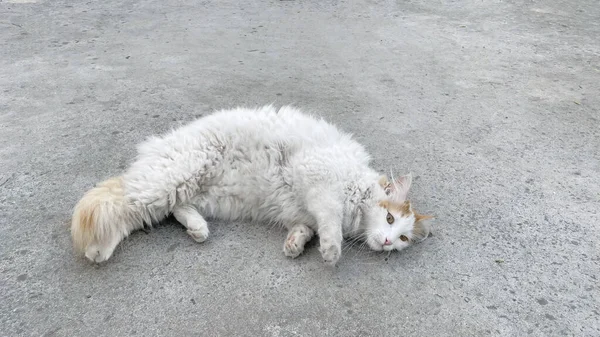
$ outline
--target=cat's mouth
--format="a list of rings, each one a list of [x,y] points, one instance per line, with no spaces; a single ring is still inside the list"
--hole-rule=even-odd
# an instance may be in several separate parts
[[[394,246],[392,245],[382,245],[382,250],[385,251],[390,251],[394,250]]]
[[[378,242],[378,240],[374,238],[371,237],[367,239],[367,243],[370,248],[375,251],[388,251],[393,249],[393,245],[386,245],[383,243]]]

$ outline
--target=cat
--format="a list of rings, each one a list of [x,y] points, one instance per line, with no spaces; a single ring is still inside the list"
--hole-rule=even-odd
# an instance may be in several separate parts
[[[316,234],[319,238],[319,250],[326,265],[336,265],[341,255],[343,241],[350,238],[363,240],[369,248],[375,251],[401,250],[428,237],[430,231],[429,216],[417,213],[407,199],[412,180],[410,173],[396,178],[381,174],[369,167],[371,158],[363,146],[332,124],[291,106],[275,107],[269,105],[253,109],[241,107],[216,111],[159,137],[154,136],[137,145],[137,156],[124,173],[101,182],[85,193],[75,206],[71,223],[71,235],[74,248],[93,262],[99,263],[109,259],[120,242],[133,231],[155,224],[171,215],[187,229],[187,233],[197,242],[204,242],[209,236],[208,218],[228,221],[251,221],[283,226],[288,232],[283,247],[284,256],[295,258],[304,251],[304,245]]]

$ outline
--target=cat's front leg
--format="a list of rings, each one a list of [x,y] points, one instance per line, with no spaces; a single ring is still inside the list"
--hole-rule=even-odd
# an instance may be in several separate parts
[[[331,228],[328,226],[319,228],[320,245],[319,250],[323,258],[325,263],[331,265],[335,265],[338,261],[341,255],[341,247],[342,243],[341,226],[339,228],[339,232],[337,228]]]
[[[317,232],[319,236],[320,245],[319,250],[325,262],[330,265],[335,265],[338,261],[341,255],[341,249],[343,237],[342,235],[343,203],[339,199],[325,188],[314,189],[308,194],[307,207],[308,211],[314,216],[317,222]]]
[[[314,231],[306,225],[301,224],[297,224],[290,228],[283,248],[284,254],[289,257],[294,258],[300,255],[304,251],[304,247],[307,242],[311,240],[312,236],[314,235]]]

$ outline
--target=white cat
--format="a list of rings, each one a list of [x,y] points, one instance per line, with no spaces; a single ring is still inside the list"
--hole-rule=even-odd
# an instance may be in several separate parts
[[[282,225],[289,231],[283,249],[286,256],[297,257],[314,234],[319,235],[321,255],[328,264],[335,264],[340,257],[343,238],[361,238],[374,251],[400,250],[427,237],[429,233],[428,216],[417,214],[406,197],[411,184],[411,175],[390,180],[369,167],[370,157],[362,146],[332,125],[287,106],[276,109],[270,105],[257,109],[240,108],[220,111],[199,119],[160,138],[154,137],[138,146],[138,156],[123,175],[106,180],[87,192],[75,207],[71,227],[73,245],[91,261],[100,262],[109,259],[118,243],[135,230],[157,223],[171,214],[183,225],[194,240],[204,242],[210,234],[206,219],[214,218],[232,221],[253,221]]]

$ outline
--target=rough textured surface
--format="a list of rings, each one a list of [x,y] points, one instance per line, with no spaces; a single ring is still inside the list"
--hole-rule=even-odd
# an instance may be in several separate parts
[[[213,336],[349,336],[382,335],[444,336],[600,336],[599,278],[600,104],[600,8],[596,1],[423,1],[194,1],[158,0],[77,2],[73,1],[0,0],[0,335],[5,336]],[[411,171],[417,177],[411,198],[419,210],[437,215],[433,237],[410,250],[388,257],[350,247],[335,270],[324,267],[314,242],[305,255],[292,261],[281,253],[285,233],[277,229],[239,224],[211,224],[212,236],[205,244],[195,244],[180,225],[169,221],[147,234],[139,231],[123,243],[110,261],[97,267],[73,255],[67,225],[74,202],[95,182],[120,172],[133,157],[136,142],[219,108],[270,103],[292,103],[320,114],[353,134],[371,150],[377,169]]]

